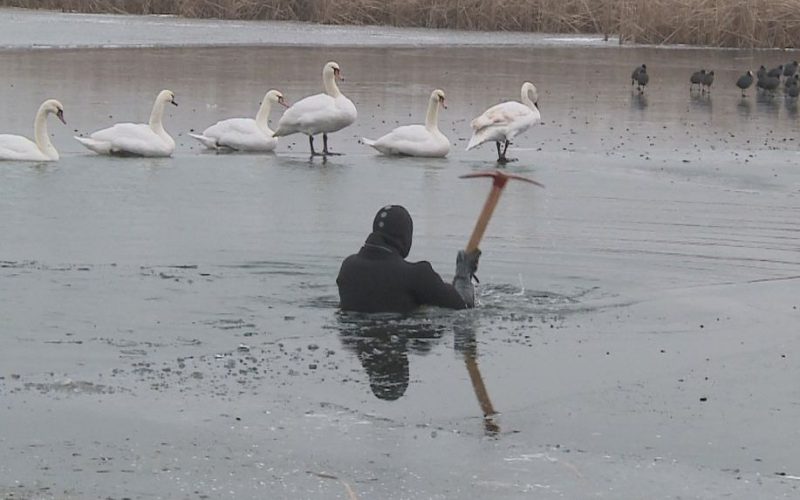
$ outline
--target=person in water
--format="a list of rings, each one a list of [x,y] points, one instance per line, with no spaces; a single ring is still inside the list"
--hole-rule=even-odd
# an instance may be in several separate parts
[[[474,308],[474,290],[472,279],[477,270],[480,250],[468,254],[462,250],[457,255],[455,276],[452,284],[444,282],[427,261],[412,263],[405,260],[411,250],[413,231],[413,222],[407,210],[400,205],[388,205],[379,210],[373,221],[373,230],[358,253],[349,256],[342,263],[337,280],[341,310],[370,313],[381,312],[409,312],[423,305],[428,305],[454,309]]]

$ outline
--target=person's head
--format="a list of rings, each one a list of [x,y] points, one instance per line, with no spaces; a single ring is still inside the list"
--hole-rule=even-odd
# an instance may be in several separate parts
[[[373,233],[378,233],[382,235],[387,242],[397,249],[403,258],[407,257],[411,249],[413,234],[413,222],[410,215],[406,209],[399,205],[387,205],[380,209],[375,216],[373,223]]]

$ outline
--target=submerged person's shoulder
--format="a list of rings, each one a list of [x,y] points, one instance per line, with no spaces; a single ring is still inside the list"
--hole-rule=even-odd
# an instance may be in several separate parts
[[[432,264],[428,261],[420,261],[416,262],[407,262],[412,268],[414,272],[420,275],[434,275],[438,276],[438,273],[433,269]]]

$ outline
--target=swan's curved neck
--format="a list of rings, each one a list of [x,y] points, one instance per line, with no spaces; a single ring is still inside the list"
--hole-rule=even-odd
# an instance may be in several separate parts
[[[47,125],[47,116],[48,112],[44,109],[40,109],[36,114],[34,126],[34,132],[35,142],[40,151],[49,156],[58,156],[56,151],[50,140]]]
[[[260,107],[255,119],[256,123],[259,128],[264,129],[268,128],[268,119],[272,104],[269,98],[265,97]]]
[[[323,78],[325,91],[328,95],[334,98],[340,97],[341,93],[336,83],[335,78],[335,73],[332,71],[325,73]]]
[[[523,87],[521,93],[521,97],[522,103],[529,107],[529,108],[534,109],[536,108],[535,103],[531,100],[530,95],[530,89],[526,87]]]
[[[439,100],[437,97],[433,97],[429,100],[429,104],[426,116],[426,120],[425,125],[428,130],[438,130],[438,122]]]
[[[165,106],[166,102],[160,99],[157,99],[153,106],[150,117],[149,121],[149,125],[151,129],[155,132],[159,134],[165,132],[163,127],[162,120]]]

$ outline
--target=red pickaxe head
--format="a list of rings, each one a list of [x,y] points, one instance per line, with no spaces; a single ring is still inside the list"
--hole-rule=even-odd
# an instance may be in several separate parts
[[[531,183],[540,187],[544,188],[544,185],[534,180],[522,176],[511,174],[507,174],[498,170],[493,171],[488,171],[462,175],[460,178],[469,178],[490,177],[494,178],[493,185],[502,189],[506,184],[509,179],[519,180],[525,182]]]
[[[479,172],[460,176],[460,178],[470,178],[489,177],[493,178],[493,186],[481,212],[465,251],[470,253],[476,250],[482,238],[494,210],[499,200],[500,195],[502,191],[509,179],[518,180],[536,185],[543,188],[544,186],[538,182],[521,176],[509,174],[496,170],[488,172]]]

